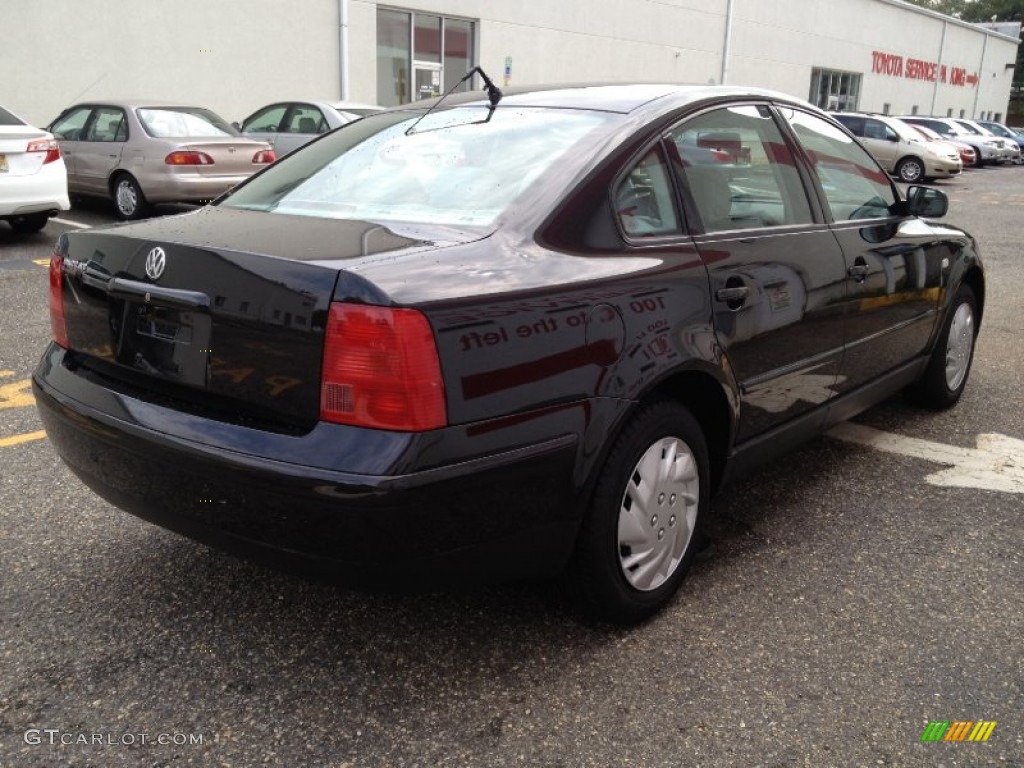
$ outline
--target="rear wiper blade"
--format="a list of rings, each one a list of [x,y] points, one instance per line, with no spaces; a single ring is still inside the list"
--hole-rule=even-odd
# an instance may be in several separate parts
[[[487,117],[483,120],[478,122],[488,122],[501,99],[503,94],[492,81],[480,66],[474,66],[454,85],[445,93],[405,131],[405,135],[410,135],[418,124],[435,109],[452,93],[475,74],[479,74],[483,80],[490,104]]]

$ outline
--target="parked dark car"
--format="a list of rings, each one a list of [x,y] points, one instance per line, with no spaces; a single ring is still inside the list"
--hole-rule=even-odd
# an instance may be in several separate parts
[[[948,202],[940,190],[911,186],[905,198],[851,135],[815,108],[777,93],[736,88],[635,85],[513,91],[493,106],[473,93],[388,111],[349,124],[286,157],[211,206],[184,215],[62,235],[49,270],[53,337],[33,377],[38,406],[52,444],[72,470],[104,499],[146,520],[234,551],[309,564],[335,578],[372,586],[391,581],[478,583],[485,580],[568,573],[585,604],[607,619],[630,623],[652,615],[672,597],[694,556],[712,495],[726,480],[904,389],[931,408],[955,404],[967,381],[986,292],[975,240],[957,228],[925,220],[945,214]]]

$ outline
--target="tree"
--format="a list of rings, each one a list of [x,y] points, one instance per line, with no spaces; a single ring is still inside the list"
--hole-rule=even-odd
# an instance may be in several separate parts
[[[1024,22],[1024,0],[907,0],[913,4],[967,21],[976,23],[996,21]],[[1018,46],[1014,79],[1015,84],[1024,83],[1024,45]]]

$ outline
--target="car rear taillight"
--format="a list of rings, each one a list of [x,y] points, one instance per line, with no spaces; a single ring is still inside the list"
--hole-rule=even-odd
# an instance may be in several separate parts
[[[269,164],[275,162],[277,158],[275,152],[272,150],[261,150],[254,155],[252,161],[255,164]]]
[[[29,142],[27,146],[26,152],[46,152],[43,162],[44,165],[57,160],[62,157],[60,146],[57,140],[53,139],[42,139]]]
[[[183,165],[210,165],[214,164],[214,159],[209,155],[203,152],[193,151],[178,150],[168,154],[165,158],[165,164],[178,166]]]
[[[320,416],[322,420],[365,427],[402,431],[425,431],[446,426],[447,419],[444,388],[436,345],[430,325],[425,316],[417,310],[362,305],[336,302],[331,305],[326,331],[321,386]]]
[[[65,348],[69,348],[66,328],[63,292],[63,257],[59,252],[55,252],[51,257],[49,272],[49,307],[52,333],[54,341],[59,345]]]

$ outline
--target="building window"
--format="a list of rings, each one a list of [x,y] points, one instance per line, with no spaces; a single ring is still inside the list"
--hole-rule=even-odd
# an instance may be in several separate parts
[[[891,104],[889,103],[884,103],[882,113],[885,115],[890,115],[891,113]]]
[[[952,118],[953,116],[953,110],[954,109],[951,108],[947,109],[947,113],[946,117],[948,118]]]
[[[812,74],[809,100],[820,108],[830,111],[856,111],[858,106],[861,78],[861,74],[814,68]]]
[[[963,119],[965,116],[965,111],[966,110],[962,109],[959,111],[959,115],[960,119]]]
[[[455,85],[473,65],[475,22],[445,17],[434,14],[386,9],[377,9],[377,102],[384,106],[394,106],[420,99],[438,96]],[[471,83],[462,83],[458,90],[469,90]]]
[[[912,107],[911,114],[915,116],[919,114],[919,105],[913,105]]]
[[[993,120],[994,122],[1001,123],[1002,121],[1002,113],[995,113]]]

